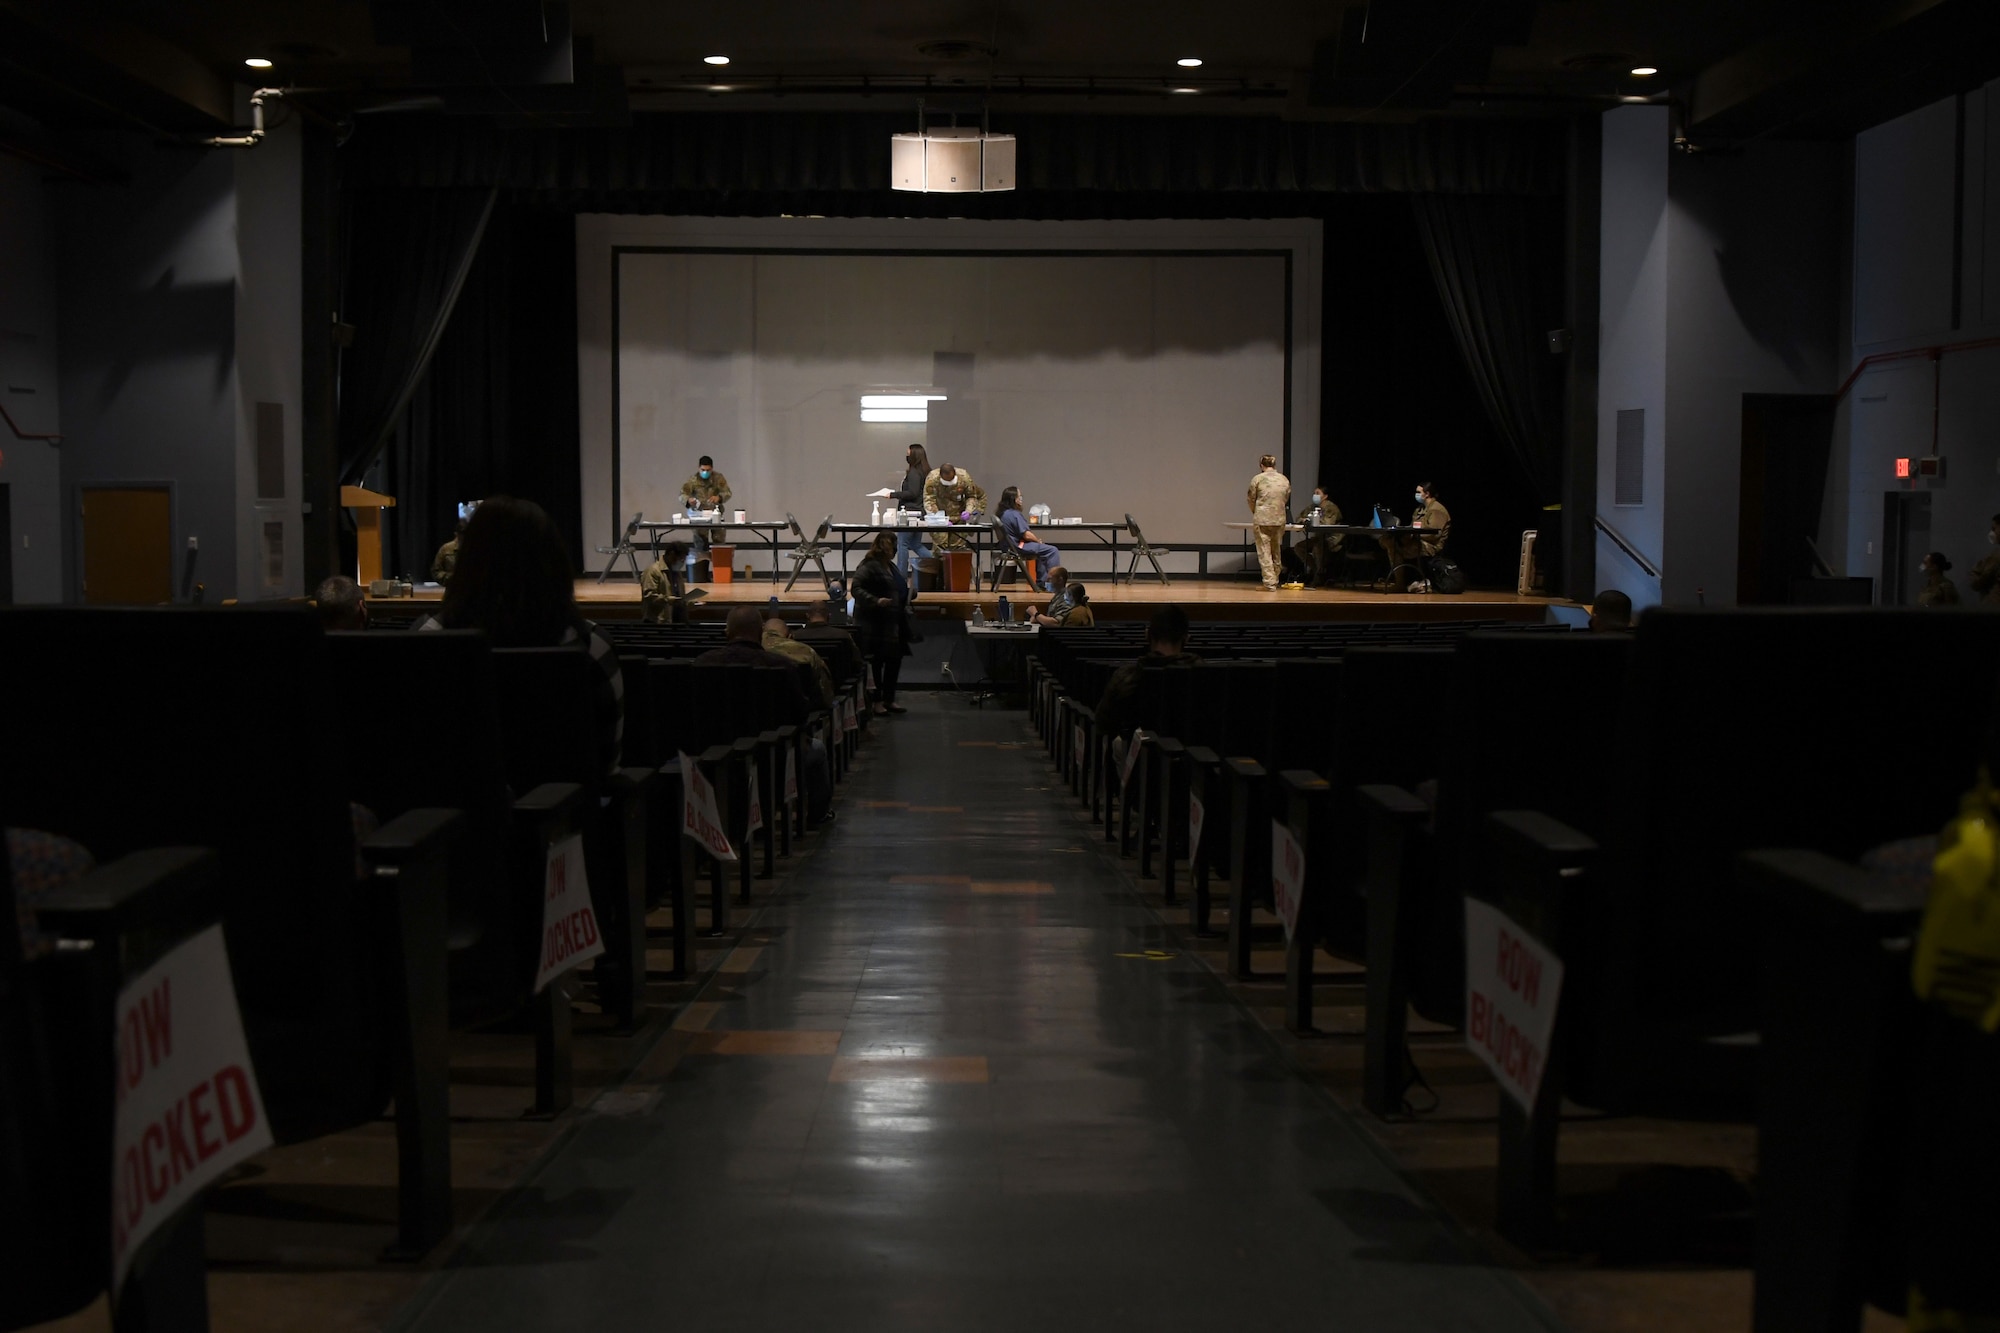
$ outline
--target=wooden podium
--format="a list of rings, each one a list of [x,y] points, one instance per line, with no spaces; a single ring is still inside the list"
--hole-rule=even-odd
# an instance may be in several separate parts
[[[397,505],[393,497],[373,492],[357,486],[342,485],[340,495],[341,505],[353,512],[357,530],[357,566],[356,581],[365,593],[373,581],[383,578],[381,516],[383,510]]]

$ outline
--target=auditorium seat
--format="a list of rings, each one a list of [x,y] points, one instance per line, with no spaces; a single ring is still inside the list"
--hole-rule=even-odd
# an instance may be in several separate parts
[[[492,651],[485,634],[465,629],[405,634],[338,633],[327,635],[330,659],[343,691],[355,698],[391,698],[414,681],[449,683],[426,694],[421,723],[384,721],[368,728],[350,749],[350,796],[386,819],[426,806],[459,810],[465,828],[450,856],[449,939],[450,1012],[453,1029],[465,1029],[508,1018],[535,1005],[537,1026],[536,1111],[549,1115],[567,1105],[571,1077],[568,1015],[539,1012],[542,1007],[569,1004],[565,988],[551,984],[538,998],[533,991],[543,933],[546,866],[550,850],[584,823],[583,788],[575,782],[544,782],[515,797],[506,782],[505,736]]]
[[[1558,1100],[1607,1110],[1751,1117],[1760,1020],[1759,915],[1733,871],[1737,853],[1756,846],[1804,846],[1844,859],[1938,822],[1970,784],[1980,759],[1978,727],[1914,726],[1906,700],[1913,681],[1940,698],[1985,699],[2000,671],[2000,617],[1893,610],[1701,611],[1651,610],[1637,628],[1632,670],[1605,753],[1612,787],[1602,828],[1577,830],[1539,811],[1498,811],[1487,817],[1494,872],[1478,892],[1564,959],[1563,995],[1542,1097],[1530,1116],[1503,1098],[1499,1188],[1500,1224],[1524,1243],[1544,1233],[1552,1208]]]
[[[318,621],[305,607],[272,609],[150,609],[22,608],[0,611],[0,693],[11,700],[85,700],[62,714],[60,725],[21,726],[0,769],[0,806],[23,823],[75,839],[104,861],[158,845],[211,845],[219,856],[223,922],[252,1057],[277,1141],[301,1142],[375,1120],[395,1097],[399,1150],[399,1252],[421,1255],[448,1229],[450,1216],[445,1038],[446,861],[458,817],[447,810],[412,810],[358,841],[344,777],[350,734]]]
[[[517,791],[532,791],[546,783],[574,783],[579,789],[588,878],[606,949],[592,965],[599,1003],[626,1030],[643,1022],[645,1009],[645,917],[647,824],[655,770],[641,765],[611,765],[597,711],[600,669],[581,645],[561,647],[496,649],[492,655],[501,713],[507,720],[502,749],[508,783]]]
[[[30,960],[22,957],[8,859],[0,854],[0,1253],[5,1255],[5,1280],[0,1282],[0,1329],[16,1329],[60,1318],[88,1306],[106,1290],[109,1275],[114,1099],[111,1063],[120,988],[173,947],[218,921],[222,907],[215,854],[192,847],[164,847],[132,852],[37,900],[38,928],[68,945]],[[116,1333],[171,1329],[195,1332],[209,1328],[202,1200],[198,1196],[165,1222],[136,1257],[112,1311]]]

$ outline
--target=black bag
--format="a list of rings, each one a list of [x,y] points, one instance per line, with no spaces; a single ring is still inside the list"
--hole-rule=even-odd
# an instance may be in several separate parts
[[[1467,585],[1465,577],[1459,566],[1450,558],[1440,555],[1429,557],[1426,562],[1428,582],[1432,593],[1455,595],[1464,593]]]

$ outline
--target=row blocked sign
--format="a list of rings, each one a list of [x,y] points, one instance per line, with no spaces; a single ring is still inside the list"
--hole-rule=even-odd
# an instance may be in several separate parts
[[[587,878],[582,835],[573,835],[550,847],[546,864],[544,918],[535,988],[538,994],[553,979],[606,951],[591,901]]]
[[[1188,816],[1189,838],[1188,859],[1192,867],[1199,851],[1205,814],[1205,806],[1197,792],[1190,790],[1188,805]]]
[[[1563,979],[1563,963],[1551,950],[1493,906],[1470,898],[1466,899],[1466,1042],[1521,1107],[1532,1109],[1545,1073]]]
[[[1294,935],[1302,900],[1305,871],[1304,850],[1284,822],[1273,819],[1272,824],[1272,870],[1274,905],[1283,925],[1286,939],[1290,941]]]
[[[1121,789],[1128,787],[1139,757],[1141,744],[1147,733],[1142,729],[1135,729],[1127,741],[1119,779]]]
[[[683,835],[693,839],[719,861],[734,862],[739,858],[726,837],[712,784],[693,759],[683,753],[678,756],[683,780]]]
[[[113,1132],[111,1251],[114,1295],[123,1285],[134,1253],[174,1213],[229,1170],[272,1144],[273,1137],[249,1055],[221,926],[217,924],[184,942],[124,987],[118,997],[115,1028],[116,1104]]]
[[[754,766],[750,773],[746,837],[760,831],[764,826],[764,821],[758,773]]]

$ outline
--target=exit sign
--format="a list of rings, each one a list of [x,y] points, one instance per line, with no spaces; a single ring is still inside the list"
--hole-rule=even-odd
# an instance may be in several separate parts
[[[1895,460],[1895,476],[1900,479],[1906,479],[1912,476],[1912,459],[1905,457],[1900,457]]]

